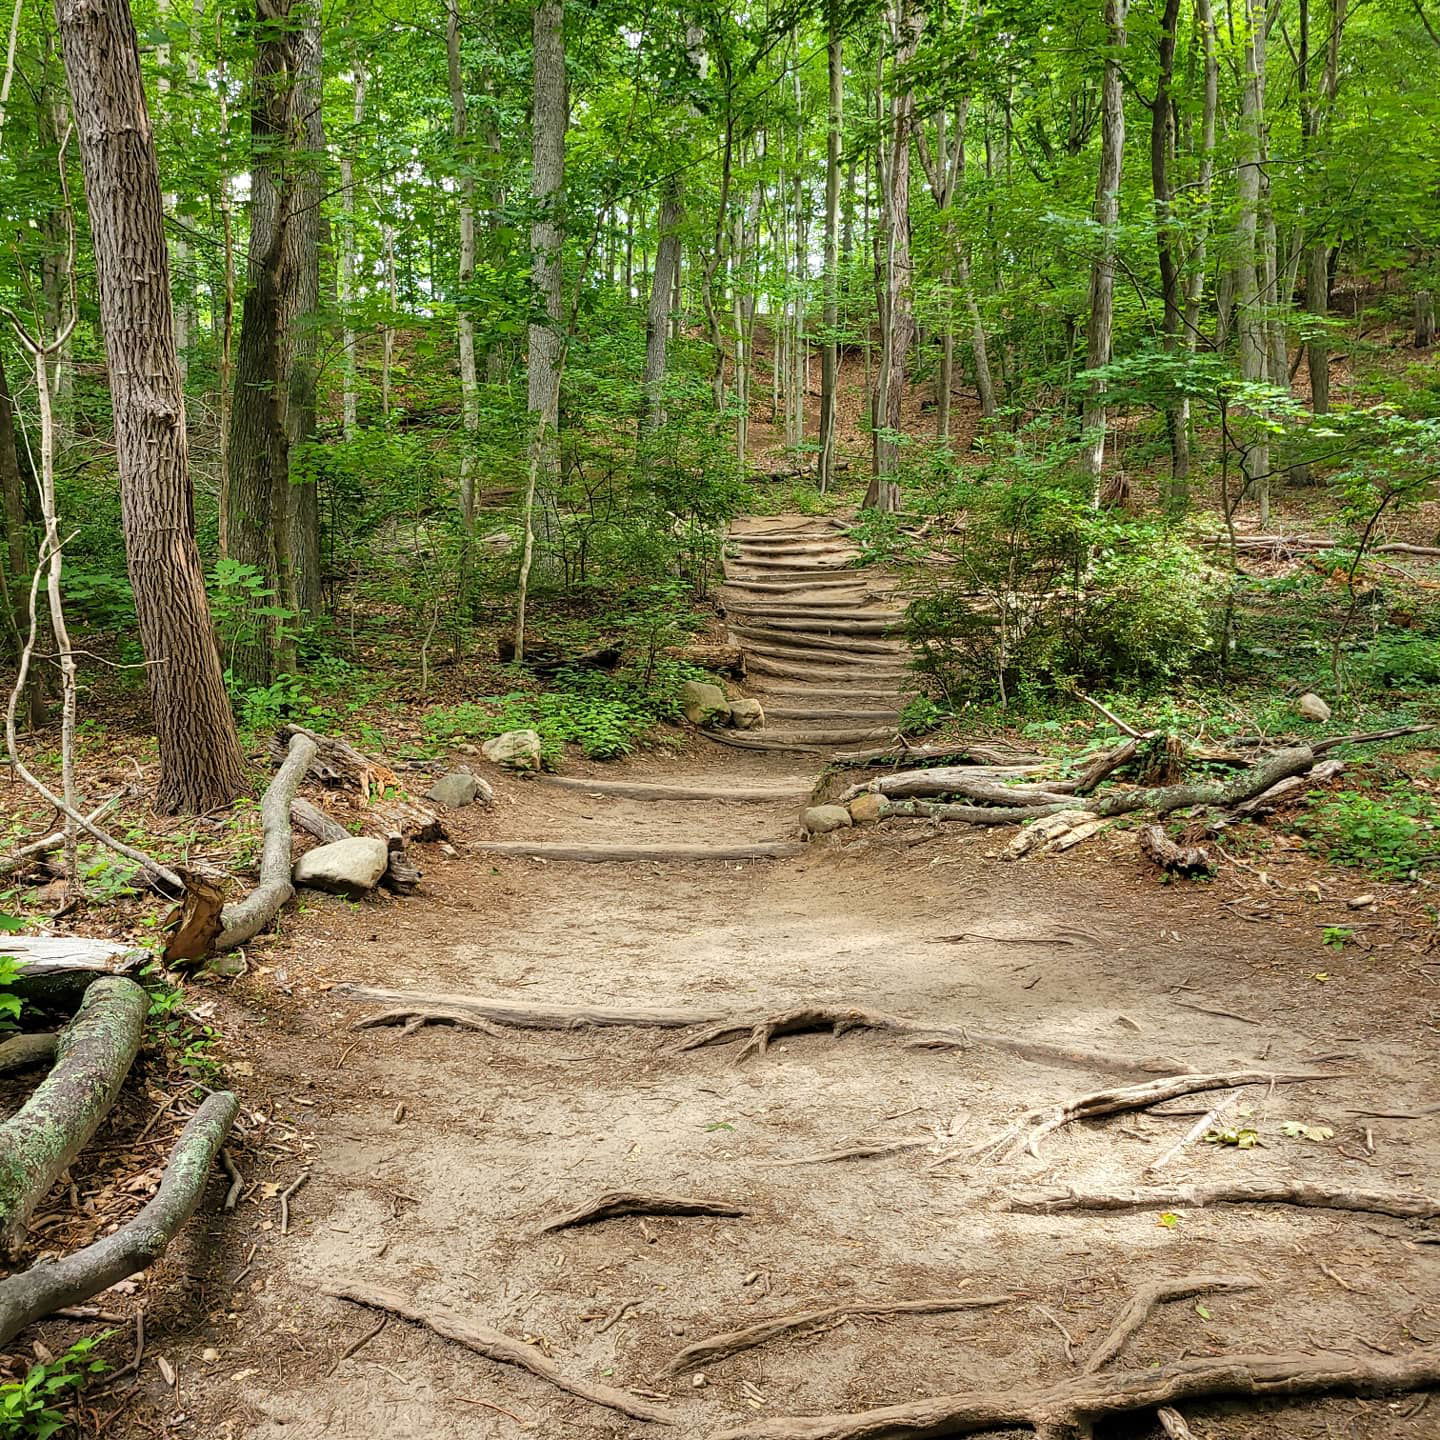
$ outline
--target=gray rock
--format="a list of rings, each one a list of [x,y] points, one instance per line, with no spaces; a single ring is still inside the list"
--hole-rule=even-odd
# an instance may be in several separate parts
[[[884,818],[890,809],[890,802],[884,795],[871,792],[864,792],[849,803],[849,813],[854,824],[874,823]]]
[[[682,687],[680,699],[683,712],[690,722],[698,726],[713,726],[726,724],[730,717],[730,704],[721,685],[701,681],[687,680]]]
[[[293,879],[297,885],[352,897],[361,895],[374,888],[387,868],[389,855],[385,840],[371,837],[351,837],[314,848],[300,857],[293,868]]]
[[[759,700],[750,698],[742,698],[729,701],[729,722],[732,727],[741,730],[764,729],[765,719],[763,708]]]
[[[451,809],[463,808],[478,802],[488,807],[493,801],[494,793],[488,782],[466,771],[455,771],[445,775],[434,784],[427,794],[427,799]]]
[[[526,771],[538,771],[541,767],[541,738],[533,729],[523,729],[504,733],[486,742],[482,747],[482,753],[487,759],[511,769]]]
[[[843,828],[850,827],[853,823],[850,812],[845,806],[828,804],[808,808],[804,813],[803,820],[804,828],[812,834],[824,834]]]
[[[1327,723],[1331,717],[1331,709],[1327,702],[1313,692],[1306,692],[1296,701],[1296,709],[1301,716],[1317,723]]]

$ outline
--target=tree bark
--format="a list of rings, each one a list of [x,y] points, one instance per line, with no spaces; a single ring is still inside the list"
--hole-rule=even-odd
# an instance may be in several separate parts
[[[643,375],[643,397],[640,432],[643,441],[664,423],[663,392],[667,370],[668,342],[672,312],[672,299],[679,272],[681,243],[680,227],[684,217],[682,177],[678,170],[667,182],[661,198],[658,221],[659,234],[646,322],[646,352]]]
[[[1150,160],[1162,307],[1162,340],[1167,354],[1176,355],[1182,352],[1183,301],[1181,241],[1175,222],[1172,168],[1176,150],[1174,93],[1175,61],[1181,0],[1165,0],[1158,46],[1159,78],[1151,113]],[[1171,473],[1163,495],[1165,509],[1172,514],[1182,514],[1188,505],[1189,467],[1189,435],[1182,401],[1178,395],[1167,403],[1165,415],[1171,454]]]
[[[447,70],[452,116],[452,131],[460,174],[458,288],[456,306],[463,426],[459,502],[462,520],[467,531],[473,527],[475,506],[476,444],[479,427],[479,395],[474,324],[467,291],[473,279],[476,261],[475,184],[467,151],[468,118],[461,53],[461,39],[458,0],[447,0]]]
[[[126,548],[147,672],[161,766],[157,805],[163,811],[203,811],[230,803],[243,785],[243,759],[223,680],[195,539],[182,388],[175,346],[160,186],[134,31],[126,0],[57,0],[56,10],[79,130],[109,371]]]
[[[1237,203],[1238,214],[1234,255],[1236,319],[1241,377],[1245,382],[1262,383],[1268,375],[1267,334],[1259,275],[1261,257],[1258,244],[1265,94],[1266,0],[1245,0],[1245,32],[1243,52],[1242,120],[1238,151]],[[1241,459],[1246,483],[1258,501],[1262,528],[1269,520],[1269,446],[1263,439],[1246,448]]]
[[[824,495],[834,479],[837,443],[839,353],[839,224],[841,139],[843,120],[843,43],[840,29],[839,0],[826,0],[828,75],[825,217],[824,222],[824,285],[819,432],[818,489]]]
[[[1108,364],[1112,353],[1114,280],[1116,264],[1116,230],[1119,219],[1119,194],[1125,137],[1122,58],[1125,49],[1128,0],[1105,0],[1104,13],[1109,49],[1103,70],[1101,100],[1101,151],[1094,212],[1100,241],[1091,268],[1087,333],[1087,369],[1096,370]],[[1090,381],[1081,421],[1086,437],[1082,459],[1083,469],[1089,480],[1092,500],[1098,503],[1103,472],[1106,437],[1105,387],[1099,380]]]
[[[358,388],[357,339],[354,320],[355,292],[355,269],[357,250],[354,154],[364,116],[367,75],[362,61],[354,66],[352,118],[352,132],[345,138],[339,163],[343,225],[342,241],[338,261],[338,286],[343,328],[342,337],[342,432],[346,440],[354,439],[358,424]]]

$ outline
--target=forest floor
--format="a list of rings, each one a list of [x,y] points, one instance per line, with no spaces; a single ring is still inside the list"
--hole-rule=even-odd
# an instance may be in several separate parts
[[[232,1150],[248,1182],[233,1216],[207,1206],[161,1268],[139,1281],[148,1355],[106,1435],[199,1435],[236,1440],[547,1435],[574,1440],[664,1432],[391,1318],[325,1294],[336,1285],[386,1286],[424,1308],[445,1307],[540,1347],[569,1378],[654,1393],[684,1436],[708,1436],[764,1417],[854,1410],[967,1388],[1049,1383],[1076,1373],[1139,1285],[1193,1275],[1249,1277],[1255,1287],[1162,1305],[1114,1363],[1116,1371],[1227,1351],[1397,1353],[1440,1337],[1440,1253],[1415,1221],[1271,1204],[1109,1214],[1022,1215],[1002,1208],[1007,1193],[1060,1184],[1127,1188],[1211,1106],[1214,1095],[1059,1131],[1032,1156],[1000,1163],[973,1150],[1030,1109],[1116,1082],[1113,1072],[1027,1058],[984,1043],[937,1051],[876,1031],[791,1035],[742,1060],[738,1041],[681,1051],[677,1032],[642,1028],[523,1030],[351,1028],[384,1006],[345,992],[347,983],[511,1001],[765,1013],[824,1002],[1204,1069],[1326,1070],[1331,1079],[1247,1088],[1225,1122],[1256,1131],[1256,1149],[1194,1142],[1158,1176],[1165,1183],[1308,1181],[1407,1191],[1433,1190],[1440,1159],[1430,993],[1437,962],[1422,928],[1397,911],[1368,931],[1342,885],[1306,890],[1276,857],[1267,876],[1234,866],[1212,884],[1162,886],[1122,834],[1065,855],[1005,864],[994,832],[894,824],[840,831],[779,859],[589,864],[487,853],[488,841],[735,845],[792,840],[824,756],[697,745],[677,757],[574,767],[567,773],[675,785],[774,788],[774,800],[642,800],[500,775],[495,806],[450,816],[452,853],[425,846],[423,892],[357,904],[316,898],[217,1000],[234,1072],[243,1075],[245,1133]],[[1187,1407],[1199,1440],[1433,1437],[1434,1409],[1407,1398]],[[981,1309],[832,1320],[667,1379],[665,1365],[686,1345],[793,1311],[930,1297],[1004,1300]],[[547,1220],[617,1190],[680,1193],[745,1209],[733,1218],[638,1216],[540,1234]],[[866,1157],[814,1159],[864,1141],[922,1143]],[[1337,953],[1322,943],[1326,925],[1356,927],[1363,942]],[[279,1196],[307,1171],[285,1231]],[[58,1320],[41,1330],[53,1350],[74,1335]]]

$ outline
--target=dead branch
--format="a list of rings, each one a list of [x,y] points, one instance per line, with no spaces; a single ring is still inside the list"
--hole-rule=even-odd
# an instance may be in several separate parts
[[[856,1413],[752,1420],[716,1436],[713,1440],[931,1440],[992,1430],[1027,1428],[1047,1436],[1072,1436],[1111,1416],[1144,1412],[1186,1401],[1289,1397],[1326,1393],[1381,1395],[1425,1389],[1440,1384],[1440,1346],[1428,1346],[1395,1357],[1324,1351],[1309,1355],[1240,1353],[1180,1361],[1160,1368],[1100,1375],[1079,1375],[1043,1388],[958,1392]]]
[[[1121,719],[1101,702],[1076,688],[1074,694],[1083,702],[1091,707],[1113,726],[1127,736],[1137,741],[1149,738],[1155,732],[1143,732],[1136,729]]]
[[[65,844],[66,832],[62,829],[50,833],[38,840],[28,843],[0,859],[0,878],[24,869],[34,860],[60,849]],[[118,791],[85,817],[87,824],[96,824],[132,793],[132,787],[127,786]]]
[[[701,1216],[735,1218],[752,1215],[751,1209],[726,1202],[716,1202],[670,1194],[621,1191],[608,1193],[574,1211],[547,1222],[538,1228],[541,1234],[587,1225],[614,1218],[633,1215]]]
[[[1065,1211],[1123,1211],[1145,1209],[1201,1208],[1218,1204],[1284,1204],[1307,1208],[1325,1208],[1406,1218],[1434,1218],[1440,1214],[1440,1197],[1417,1193],[1357,1189],[1302,1182],[1255,1182],[1246,1184],[1169,1186],[1129,1189],[1083,1191],[1075,1189],[1013,1197],[1005,1208],[1024,1213],[1055,1213]]]
[[[1044,1137],[1071,1123],[1150,1107],[1179,1097],[1209,1090],[1234,1088],[1247,1085],[1321,1080],[1333,1078],[1324,1074],[1302,1074],[1288,1075],[1256,1071],[1190,1073],[1168,1076],[1141,1084],[1091,1092],[1051,1106],[1039,1106],[1027,1112],[999,1136],[980,1147],[981,1151],[994,1151],[994,1158],[1002,1162],[1012,1160],[1024,1152],[1038,1158],[1038,1144]]]
[[[1226,1111],[1235,1104],[1240,1095],[1236,1093],[1223,1098],[1188,1129],[1181,1138],[1145,1167],[1143,1173],[1153,1175],[1168,1165],[1192,1144],[1215,1128]]]
[[[236,1097],[228,1092],[214,1092],[206,1098],[184,1129],[172,1152],[156,1194],[129,1223],[97,1242],[61,1260],[43,1263],[0,1282],[0,1345],[6,1344],[25,1326],[60,1307],[81,1302],[154,1263],[199,1204],[213,1158],[223,1143],[237,1109]]]
[[[1167,836],[1162,826],[1155,824],[1143,828],[1138,834],[1138,842],[1141,853],[1165,873],[1184,876],[1209,875],[1216,869],[1215,862],[1206,850],[1197,846],[1181,846]]]
[[[324,1287],[325,1294],[418,1323],[449,1340],[497,1362],[518,1366],[569,1394],[641,1420],[664,1424],[674,1424],[676,1417],[668,1411],[611,1386],[562,1375],[555,1363],[536,1347],[441,1307],[424,1307],[399,1292],[371,1284],[350,1283]]]
[[[84,990],[104,975],[131,975],[151,958],[149,952],[125,943],[78,936],[5,935],[2,953],[18,962],[18,973],[11,986],[24,1000],[73,1010]]]
[[[1342,746],[1354,744],[1372,743],[1435,730],[1437,726],[1435,722],[1422,722],[1379,731],[1357,733],[1339,737],[1334,737],[1313,742],[1310,747],[1315,754],[1319,755]]]
[[[55,1065],[19,1111],[0,1128],[0,1246],[12,1253],[20,1244],[34,1208],[85,1145],[115,1102],[139,1047],[148,1008],[148,996],[136,982],[116,975],[98,979],[87,989],[76,1014],[60,1033],[55,1046]]]
[[[1168,1440],[1195,1440],[1195,1436],[1181,1414],[1171,1407],[1159,1407],[1156,1412],[1156,1418]]]
[[[1075,784],[1073,794],[1086,795],[1112,774],[1133,759],[1139,747],[1140,739],[1132,737],[1115,747],[1103,752],[1094,758]]]
[[[0,1074],[5,1074],[51,1062],[56,1052],[58,1036],[50,1033],[24,1033],[14,1035],[0,1043]]]
[[[1228,1275],[1198,1275],[1162,1280],[1139,1287],[1107,1333],[1086,1358],[1084,1372],[1094,1374],[1116,1357],[1159,1305],[1213,1293],[1249,1290],[1259,1288],[1259,1282],[1251,1277]]]
[[[948,1296],[889,1302],[857,1302],[789,1313],[768,1319],[738,1330],[718,1334],[693,1343],[675,1354],[659,1373],[663,1377],[670,1377],[698,1367],[719,1361],[787,1335],[827,1328],[852,1317],[889,1316],[907,1314],[930,1315],[998,1307],[1013,1302],[1017,1297],[1010,1295],[965,1297]]]
[[[1004,805],[1042,805],[1067,801],[1073,782],[1056,781],[1032,785],[1008,785],[1002,782],[1009,777],[1034,772],[1036,766],[996,767],[961,767],[949,766],[898,772],[850,787],[841,794],[838,803],[846,803],[862,793],[871,792],[893,797],[957,795],[975,802]]]
[[[365,801],[388,790],[403,790],[400,779],[389,767],[361,752],[344,740],[318,733],[297,724],[287,723],[278,729],[272,743],[272,763],[280,764],[294,752],[296,737],[307,737],[314,745],[303,771],[327,786],[355,789]]]
[[[286,758],[262,797],[260,808],[263,836],[263,845],[259,883],[246,898],[224,908],[221,917],[221,930],[215,941],[215,950],[235,949],[257,935],[293,897],[290,807],[296,789],[314,760],[318,747],[314,735],[301,731],[291,737]]]

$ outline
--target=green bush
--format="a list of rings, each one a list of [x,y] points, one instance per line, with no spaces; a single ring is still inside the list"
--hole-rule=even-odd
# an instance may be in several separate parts
[[[1407,879],[1423,864],[1440,853],[1433,845],[1440,811],[1429,797],[1399,782],[1386,788],[1383,797],[1348,792],[1333,796],[1315,797],[1317,802],[1298,825],[1314,849],[1335,864],[1363,869],[1389,880]]]
[[[93,1351],[112,1331],[103,1335],[81,1339],[53,1361],[30,1366],[22,1380],[0,1384],[0,1436],[8,1440],[47,1440],[68,1427],[72,1421],[56,1406],[67,1394],[81,1391],[91,1379],[110,1368],[106,1362],[92,1358]]]

